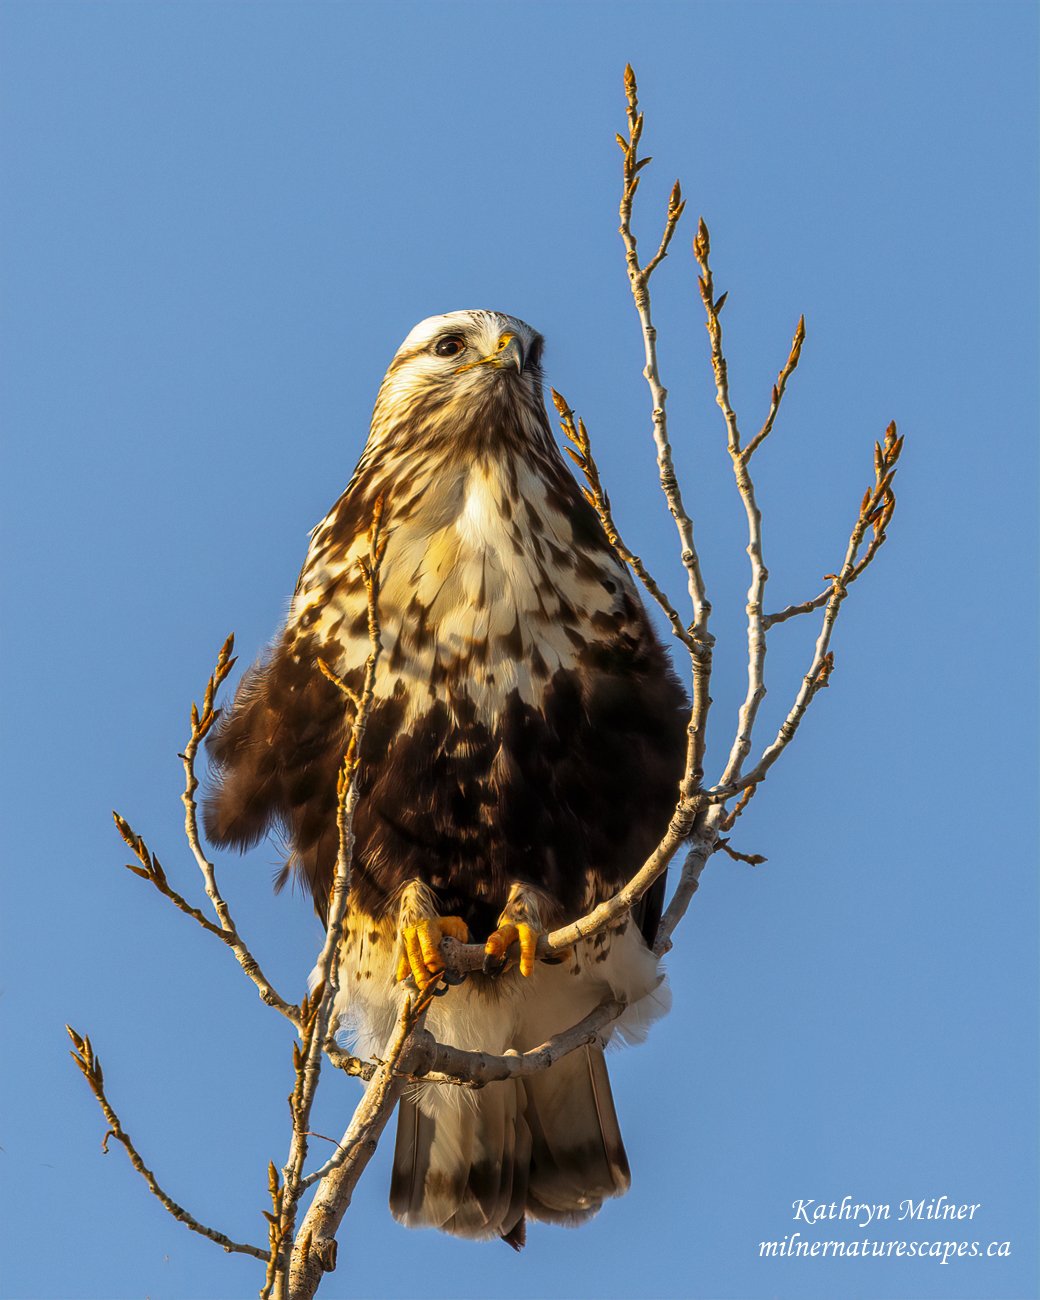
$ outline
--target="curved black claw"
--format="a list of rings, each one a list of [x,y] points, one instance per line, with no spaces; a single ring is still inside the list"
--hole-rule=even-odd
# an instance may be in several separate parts
[[[498,957],[491,953],[486,953],[483,962],[483,973],[488,976],[496,976],[501,973],[506,964],[506,956]]]
[[[458,986],[465,982],[468,972],[445,969],[442,973],[442,977],[446,986]]]

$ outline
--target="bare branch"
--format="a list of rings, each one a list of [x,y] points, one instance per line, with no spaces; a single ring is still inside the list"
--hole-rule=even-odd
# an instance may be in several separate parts
[[[761,855],[748,855],[733,849],[727,839],[718,839],[717,844],[718,848],[722,849],[729,857],[736,861],[753,866],[763,865],[768,859]]]
[[[805,322],[802,314],[797,325],[788,358],[780,372],[777,381],[772,390],[771,403],[767,417],[761,429],[743,451],[742,456],[745,462],[749,461],[754,453],[771,431],[785,391],[787,382],[797,366],[805,336]]]
[[[409,1043],[409,1038],[429,1004],[428,997],[414,1003],[408,1002],[399,1018],[397,1031],[384,1061],[380,1062],[373,1074],[373,1083],[369,1090],[385,1087],[382,1076],[404,1076],[406,1071],[401,1068],[403,1054]],[[371,1120],[371,1110],[363,1105],[370,1092],[366,1092],[345,1135],[330,1158],[323,1166],[301,1179],[301,1189],[306,1189],[320,1181],[349,1158],[353,1147],[359,1139],[359,1134]]]
[[[320,671],[346,698],[356,713],[360,706],[360,697],[328,664],[323,658],[318,657],[316,662]]]
[[[95,1054],[89,1037],[80,1035],[66,1024],[66,1029],[76,1049],[69,1053],[83,1074],[105,1117],[109,1127],[102,1144],[102,1150],[107,1154],[109,1138],[114,1138],[123,1145],[134,1168],[144,1179],[150,1190],[171,1216],[191,1230],[213,1241],[229,1253],[247,1254],[262,1260],[267,1260],[267,1252],[251,1245],[236,1242],[224,1234],[201,1223],[175,1201],[161,1188],[152,1172],[146,1165],[107,1097],[104,1086],[104,1078],[100,1060]]]
[[[699,648],[661,587],[649,572],[642,559],[627,546],[621,536],[613,517],[608,496],[602,484],[586,427],[581,419],[575,426],[574,414],[561,394],[551,388],[552,399],[561,419],[561,427],[573,446],[563,448],[583,473],[588,485],[582,492],[596,511],[611,546],[642,582],[648,593],[665,614],[675,635],[696,658]]]
[[[384,1061],[377,1069],[359,1104],[336,1153],[337,1163],[320,1172],[321,1181],[299,1231],[292,1255],[288,1278],[288,1300],[311,1300],[324,1274],[335,1269],[337,1252],[336,1233],[351,1200],[353,1191],[375,1149],[406,1082],[401,1068],[412,1030],[418,1027],[428,999],[423,1005],[406,1002]]]
[[[895,497],[891,487],[903,443],[894,422],[887,427],[884,443],[875,443],[875,484],[867,489],[850,536],[842,569],[832,579],[823,620],[810,665],[794,703],[773,741],[763,753],[753,770],[738,780],[725,781],[707,792],[707,801],[713,804],[724,802],[764,779],[769,769],[793,738],[812,700],[819,691],[828,685],[834,661],[829,645],[834,626],[853,575],[857,569],[857,557],[867,530],[873,528],[875,541],[880,545],[895,508]]]
[[[689,630],[693,645],[692,687],[693,703],[688,734],[688,757],[681,792],[686,799],[696,793],[702,782],[708,711],[711,705],[710,686],[713,639],[707,627],[711,610],[694,540],[693,524],[685,508],[675,472],[667,422],[667,391],[661,381],[656,348],[657,332],[652,320],[649,275],[665,252],[683,207],[678,187],[673,188],[665,234],[659,253],[646,268],[640,266],[636,238],[631,227],[632,205],[639,181],[638,171],[651,160],[637,158],[644,117],[638,111],[637,81],[630,64],[624,69],[629,140],[617,137],[624,153],[622,198],[619,209],[621,236],[624,244],[630,285],[643,336],[645,363],[643,372],[651,392],[653,429],[660,483],[681,542],[681,559],[686,570],[693,617]]]
[[[499,1056],[479,1051],[467,1051],[437,1042],[424,1030],[416,1033],[414,1053],[418,1060],[409,1063],[414,1075],[424,1081],[459,1085],[478,1090],[491,1083],[525,1077],[544,1071],[560,1059],[581,1047],[601,1041],[601,1031],[619,1017],[625,1009],[625,1002],[611,1000],[603,1003],[570,1029],[554,1035],[541,1045],[521,1053],[514,1052]]]
[[[719,829],[726,831],[731,830],[740,816],[744,811],[758,789],[757,785],[753,785],[745,789],[738,802],[719,822]]]
[[[588,939],[624,919],[635,904],[666,869],[669,863],[690,835],[703,795],[688,800],[681,799],[670,821],[665,836],[628,883],[609,899],[601,903],[584,916],[540,938],[537,951],[539,959],[561,953],[583,939]],[[441,954],[447,968],[459,972],[482,969],[485,955],[484,946],[477,944],[463,944],[446,937],[441,944]]]
[[[833,588],[829,586],[810,601],[788,606],[782,610],[765,617],[764,622],[767,628],[786,621],[793,617],[811,612],[824,606],[830,597]],[[895,496],[889,491],[891,508],[882,528],[874,533],[863,556],[857,563],[845,584],[846,588],[859,578],[872,561],[880,548],[887,539],[887,523],[895,506]]]
[[[195,920],[205,930],[226,942],[230,936],[196,908],[170,886],[158,858],[151,853],[142,837],[136,834],[127,821],[117,812],[113,811],[113,817],[117,828],[124,841],[136,856],[140,865],[127,864],[127,869],[136,875],[151,882],[161,894],[170,900],[181,911]]]
[[[751,746],[758,711],[765,694],[766,629],[763,618],[763,602],[768,573],[763,557],[762,519],[748,462],[750,457],[742,451],[738,422],[730,400],[728,384],[728,368],[723,348],[723,333],[719,315],[725,295],[716,300],[710,261],[710,236],[705,222],[701,218],[694,244],[694,252],[701,271],[699,285],[706,314],[717,403],[723,412],[727,429],[727,441],[736,483],[746,514],[749,540],[747,548],[751,569],[751,579],[746,601],[748,656],[746,696],[739,710],[736,732],[722,780],[726,784],[738,777]],[[791,349],[795,364],[802,343],[796,333],[796,349]],[[776,395],[774,404],[778,407],[780,398]]]
[[[701,874],[716,845],[716,832],[713,824],[709,822],[691,836],[690,847],[683,862],[677,885],[660,921],[653,945],[653,952],[661,957],[672,948],[671,936],[685,914],[698,888]]]
[[[643,269],[644,280],[648,281],[653,272],[666,255],[670,243],[676,227],[685,207],[685,202],[682,197],[680,181],[677,179],[670,194],[666,216],[666,223],[658,250]]]
[[[345,1051],[332,1040],[327,1040],[324,1047],[325,1054],[333,1066],[349,1076],[357,1077],[366,1081],[370,1079],[375,1072],[376,1067],[373,1063],[362,1060]]]
[[[339,984],[339,953],[348,898],[354,839],[353,820],[358,798],[357,774],[364,737],[374,698],[376,672],[382,648],[378,607],[381,566],[387,542],[382,529],[384,502],[377,498],[369,531],[369,555],[358,560],[366,590],[370,649],[347,749],[339,776],[337,796],[338,851],[326,922],[326,935],[316,967],[317,984],[309,998],[305,998],[299,1013],[302,1045],[294,1045],[295,1086],[289,1101],[294,1124],[289,1153],[283,1172],[277,1225],[272,1227],[272,1257],[266,1294],[284,1294],[288,1283],[297,1208],[301,1194],[315,1179],[302,1176],[307,1155],[311,1110],[321,1070],[322,1052],[335,1047],[331,1026],[332,1012]]]
[[[264,974],[255,958],[237,930],[228,906],[217,885],[215,868],[202,850],[197,822],[197,807],[194,797],[199,785],[195,772],[195,760],[199,746],[218,716],[214,703],[217,691],[236,661],[231,657],[235,638],[231,634],[222,646],[214,672],[207,683],[201,713],[193,702],[191,709],[191,735],[182,757],[185,775],[185,788],[181,798],[185,809],[185,833],[193,855],[205,881],[205,888],[220,922],[221,938],[234,953],[243,970],[256,986],[262,1000],[298,1026],[296,1009],[278,994]]]

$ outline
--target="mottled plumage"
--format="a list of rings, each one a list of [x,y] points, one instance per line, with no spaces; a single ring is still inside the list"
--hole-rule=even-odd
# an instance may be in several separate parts
[[[316,669],[319,656],[357,689],[369,649],[365,595],[358,567],[376,499],[383,496],[386,548],[379,605],[383,650],[363,753],[340,1005],[366,1051],[382,1050],[402,993],[395,976],[401,929],[431,916],[458,916],[481,942],[507,917],[546,929],[575,918],[626,881],[662,835],[676,799],[684,746],[684,698],[631,581],[556,448],[540,391],[542,338],[520,320],[475,310],[425,320],[405,339],[380,387],[368,442],[347,490],[315,531],[284,630],[269,653],[246,676],[210,747],[216,775],[205,809],[205,831],[217,845],[251,846],[274,825],[286,832],[296,868],[324,914],[337,849],[336,778],[350,727],[342,694]],[[463,1234],[522,1240],[524,1215],[573,1223],[628,1186],[628,1171],[600,1049],[590,1047],[525,1083],[493,1084],[480,1092],[422,1087],[402,1102],[391,1202],[398,1218]],[[629,1030],[663,1010],[656,962],[645,946],[660,913],[663,880],[645,897],[636,922],[584,944],[561,965],[539,964],[528,979],[512,968],[495,977],[475,975],[434,1004],[428,1023],[436,1034],[465,1048],[524,1050],[574,1022],[611,993],[630,1002]]]

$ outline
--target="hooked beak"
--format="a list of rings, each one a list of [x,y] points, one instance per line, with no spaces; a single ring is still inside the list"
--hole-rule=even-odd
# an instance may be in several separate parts
[[[495,350],[486,357],[458,368],[455,373],[459,374],[482,365],[488,365],[498,368],[515,368],[518,374],[524,370],[524,352],[519,338],[511,332],[505,332],[500,336]]]

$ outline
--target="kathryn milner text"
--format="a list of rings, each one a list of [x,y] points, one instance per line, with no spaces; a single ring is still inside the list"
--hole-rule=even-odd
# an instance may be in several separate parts
[[[956,1203],[943,1195],[938,1197],[901,1200],[898,1204],[898,1213],[894,1216],[891,1203],[860,1203],[845,1195],[840,1202],[819,1202],[812,1198],[795,1200],[792,1204],[794,1220],[815,1223],[830,1220],[846,1220],[864,1228],[881,1219],[914,1220],[927,1221],[972,1219],[982,1203]]]

